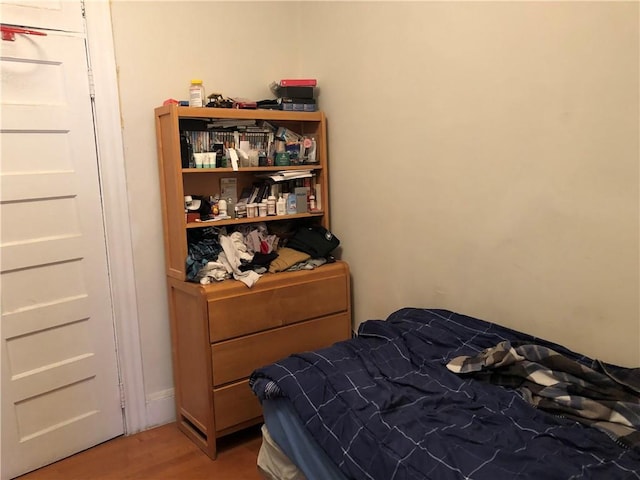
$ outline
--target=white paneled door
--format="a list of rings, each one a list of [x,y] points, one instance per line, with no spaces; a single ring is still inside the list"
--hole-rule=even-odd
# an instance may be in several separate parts
[[[81,2],[67,1],[21,2],[18,7],[4,0],[0,5],[0,17],[4,29],[1,45],[0,271],[1,301],[1,476],[3,480],[17,476],[122,434],[124,429],[108,267],[91,96]],[[8,24],[21,25],[47,35],[5,32]]]

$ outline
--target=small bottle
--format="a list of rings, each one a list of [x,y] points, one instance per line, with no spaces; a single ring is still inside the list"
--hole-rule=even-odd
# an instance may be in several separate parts
[[[277,199],[276,206],[276,215],[280,216],[281,215],[286,215],[286,203],[285,199],[281,196]]]
[[[232,197],[228,197],[226,201],[227,206],[226,211],[227,209],[227,215],[231,217],[232,218],[237,218],[235,217],[234,217],[236,206],[234,202]]]
[[[252,149],[248,152],[249,166],[252,167],[256,167],[260,166],[259,163],[259,151],[256,149]]]
[[[220,199],[218,203],[218,214],[221,216],[226,216],[227,214],[227,204],[226,200],[222,199]]]
[[[258,216],[261,217],[266,217],[267,215],[267,204],[264,200],[258,204]]]
[[[191,84],[189,90],[189,107],[201,107],[205,106],[205,93],[203,83],[201,79],[192,79]]]
[[[267,215],[271,216],[276,215],[276,199],[274,195],[270,195],[267,199]]]
[[[286,200],[286,208],[287,214],[296,214],[297,210],[296,197],[294,193],[289,193]]]
[[[267,166],[268,166],[267,155],[264,149],[259,149],[258,156],[258,166],[262,167]]]
[[[255,203],[250,203],[248,204],[247,205],[247,218],[252,218],[257,216],[258,215],[257,208],[257,204]]]
[[[309,210],[312,211],[316,210],[316,202],[315,197],[312,193],[309,197]]]

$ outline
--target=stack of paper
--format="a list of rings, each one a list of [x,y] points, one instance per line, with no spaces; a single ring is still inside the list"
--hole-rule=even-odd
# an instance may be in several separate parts
[[[278,182],[296,179],[303,178],[311,177],[312,175],[311,170],[287,170],[285,171],[280,171],[276,172],[257,175],[258,176],[269,179],[275,182]]]

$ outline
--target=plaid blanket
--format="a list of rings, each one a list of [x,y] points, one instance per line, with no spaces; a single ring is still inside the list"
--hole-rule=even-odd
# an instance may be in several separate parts
[[[599,361],[591,368],[570,359],[549,348],[532,344],[513,345],[508,341],[504,341],[473,356],[459,356],[447,363],[447,368],[457,374],[468,374],[490,383],[518,389],[524,399],[537,408],[572,419],[599,429],[621,445],[634,449],[640,449],[640,368],[628,369],[607,365]]]

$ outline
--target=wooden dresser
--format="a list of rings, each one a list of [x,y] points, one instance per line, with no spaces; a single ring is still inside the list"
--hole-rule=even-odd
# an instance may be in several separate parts
[[[169,279],[175,386],[178,423],[181,429],[213,459],[216,454],[216,438],[260,422],[262,418],[260,404],[248,385],[248,377],[254,369],[282,358],[292,353],[320,348],[351,336],[351,325],[349,271],[346,262],[335,262],[314,270],[264,275],[250,290],[242,282],[230,281],[205,286]]]
[[[180,428],[214,460],[217,438],[262,421],[261,406],[248,385],[248,378],[253,370],[297,352],[321,348],[351,337],[350,275],[347,264],[339,261],[308,270],[265,274],[250,288],[240,281],[226,280],[206,285],[187,281],[186,261],[189,250],[189,234],[210,226],[224,227],[229,230],[263,223],[269,227],[319,225],[329,228],[328,167],[325,118],[322,112],[296,112],[182,107],[167,105],[155,110],[170,320],[177,422]],[[253,185],[265,175],[285,171],[289,173],[306,168],[312,174],[310,185],[318,200],[317,208],[294,214],[221,219],[214,222],[198,222],[185,214],[185,195],[215,196],[222,194],[222,185],[231,182],[237,186],[237,193]],[[199,140],[191,146],[206,145],[231,135],[266,138],[277,129],[291,131],[315,143],[317,151],[313,162],[295,166],[226,166],[210,165],[205,169],[190,164],[189,147],[183,148],[187,136]],[[254,131],[245,131],[247,123],[254,124]]]

